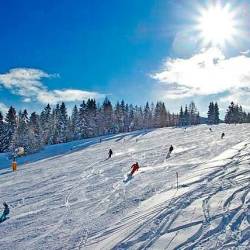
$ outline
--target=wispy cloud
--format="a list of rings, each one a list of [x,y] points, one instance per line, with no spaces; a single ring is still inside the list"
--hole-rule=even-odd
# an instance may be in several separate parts
[[[63,90],[43,91],[39,93],[38,92],[37,99],[38,101],[44,103],[57,103],[62,101],[67,102],[81,101],[90,98],[98,98],[103,97],[103,95],[96,92],[91,92],[73,89],[63,89]]]
[[[4,103],[0,103],[0,113],[1,111],[3,115],[4,114],[7,113],[8,109],[8,108]]]
[[[228,98],[233,98],[237,96],[236,93],[240,93],[241,97],[244,93],[243,89],[250,88],[250,58],[245,53],[235,57],[226,58],[220,49],[216,48],[210,48],[199,53],[187,59],[177,58],[173,59],[169,57],[165,62],[161,71],[152,75],[151,77],[157,80],[165,86],[166,92],[165,97],[172,99],[176,99],[185,97],[214,95],[228,92]]]
[[[84,90],[72,89],[49,90],[42,82],[43,79],[49,79],[54,78],[60,76],[57,74],[49,74],[43,71],[38,69],[24,68],[15,68],[4,74],[0,74],[0,85],[9,90],[13,94],[18,95],[22,97],[24,102],[29,102],[35,100],[41,103],[49,103],[54,104],[61,101],[67,102],[80,101],[84,99],[91,98],[99,98],[104,96],[98,92],[82,91]]]

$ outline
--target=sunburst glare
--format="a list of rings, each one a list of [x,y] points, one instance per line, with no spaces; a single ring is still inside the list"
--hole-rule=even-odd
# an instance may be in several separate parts
[[[230,5],[228,4],[224,6],[217,4],[217,5],[206,7],[208,8],[201,8],[199,12],[200,16],[198,17],[197,24],[197,28],[200,38],[204,45],[223,46],[227,43],[234,43],[236,37],[240,34],[239,29],[239,24],[238,15],[237,11],[233,11]]]

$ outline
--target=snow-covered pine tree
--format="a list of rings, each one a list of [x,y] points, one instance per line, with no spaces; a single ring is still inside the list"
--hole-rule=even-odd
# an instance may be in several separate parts
[[[179,126],[184,126],[185,124],[185,119],[183,109],[183,107],[181,106],[179,114]]]
[[[30,114],[29,122],[30,138],[30,147],[33,153],[34,152],[38,151],[43,147],[42,132],[39,115],[34,112]]]
[[[187,105],[185,106],[184,115],[184,125],[187,126],[191,124],[190,122],[190,118]]]
[[[197,123],[197,111],[198,113],[196,106],[194,102],[192,101],[189,105],[189,110],[188,108],[190,120],[190,125],[196,125]]]
[[[96,101],[93,99],[88,99],[86,105],[87,122],[88,122],[87,132],[87,136],[90,137],[96,136],[98,134],[97,117],[96,118],[97,112],[97,108]]]
[[[98,102],[97,106],[96,117],[97,132],[97,136],[104,135],[104,129],[105,131],[104,124],[104,116],[103,112],[102,105],[101,106]]]
[[[134,108],[132,104],[130,104],[129,107],[129,131],[133,131],[135,128],[135,115]]]
[[[80,129],[79,127],[80,121],[79,112],[77,107],[76,104],[73,108],[71,118],[69,123],[70,125],[70,129],[71,133],[70,137],[74,140],[80,139],[81,137]]]
[[[120,107],[121,115],[121,121],[122,125],[121,130],[122,132],[126,132],[125,119],[126,121],[126,107],[124,99],[123,101],[122,99]]]
[[[122,128],[122,118],[121,109],[119,101],[118,101],[115,106],[114,111],[114,119],[115,133],[117,133],[121,132]]]
[[[52,138],[53,134],[53,123],[54,121],[51,112],[51,108],[49,104],[47,104],[47,105],[43,110],[41,113],[40,118],[40,123],[42,130],[42,132],[41,137],[44,144],[52,144],[53,142]]]
[[[68,116],[66,107],[64,102],[62,102],[60,106],[59,111],[57,118],[57,125],[58,133],[57,142],[60,143],[67,142],[68,140],[68,121]]]
[[[210,102],[208,109],[208,114],[207,112],[208,118],[208,124],[214,124],[215,122],[215,107],[213,102]]]
[[[167,125],[167,121],[168,117],[164,102],[160,102],[160,127],[166,127]]]
[[[220,120],[219,115],[219,108],[217,102],[215,102],[214,107],[214,122],[215,124],[219,124]]]
[[[26,154],[29,153],[31,153],[35,151],[32,146],[33,146],[33,136],[30,129],[29,128],[29,122],[28,113],[26,109],[22,112],[22,111],[19,112],[18,117],[17,127],[16,127],[12,140],[10,148],[10,151],[14,154],[16,149],[20,147],[23,147]]]
[[[242,107],[237,104],[235,105],[232,101],[228,108],[225,117],[225,123],[242,123],[247,121],[247,114],[244,112],[243,111]]]
[[[160,102],[157,102],[154,110],[154,127],[159,128],[161,123],[161,106]]]
[[[129,132],[129,127],[130,123],[129,118],[129,105],[127,104],[125,105],[124,120],[124,130],[125,132]]]
[[[231,103],[228,108],[226,112],[225,119],[225,123],[236,123],[236,119],[235,115],[236,111],[236,106],[235,108],[234,102],[231,102]]]
[[[11,106],[8,111],[5,118],[6,124],[6,128],[4,140],[2,143],[3,143],[4,151],[8,151],[10,149],[13,138],[17,125],[17,117],[15,108],[14,108]]]
[[[151,109],[150,111],[149,103],[147,102],[144,108],[143,117],[143,122],[144,128],[148,129],[148,127],[149,129],[152,122],[151,120],[152,118]]]
[[[80,137],[82,138],[86,138],[88,135],[88,124],[87,119],[88,119],[87,117],[86,104],[84,100],[80,106],[79,111],[79,121]]]
[[[53,107],[52,114],[52,125],[51,132],[52,136],[51,136],[53,144],[57,144],[60,143],[59,138],[60,130],[59,126],[60,112],[60,105],[58,104],[57,103],[54,109]]]
[[[8,149],[8,145],[5,136],[6,138],[6,125],[3,118],[2,112],[0,110],[0,153],[4,152]]]
[[[113,108],[111,103],[109,99],[106,97],[102,105],[103,124],[104,130],[104,134],[108,134],[113,132],[114,128],[113,127]]]
[[[134,129],[132,130],[139,130],[143,128],[143,113],[142,108],[136,105],[134,108],[134,117],[133,121]]]

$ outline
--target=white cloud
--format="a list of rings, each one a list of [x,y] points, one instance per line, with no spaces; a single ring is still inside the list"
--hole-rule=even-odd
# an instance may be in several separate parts
[[[161,71],[150,76],[165,85],[166,92],[165,96],[171,99],[174,99],[197,95],[204,96],[214,94],[220,94],[226,92],[237,92],[237,90],[250,87],[250,58],[243,54],[235,57],[226,58],[220,49],[216,48],[210,48],[199,53],[187,59],[183,59],[179,58],[175,59],[167,59]]]
[[[7,113],[8,109],[8,108],[4,103],[0,103],[0,110],[2,113],[3,114]]]
[[[67,102],[79,101],[84,100],[90,98],[98,98],[103,97],[103,95],[96,92],[91,92],[73,89],[67,89],[63,90],[56,90],[44,92],[45,91],[40,92],[37,96],[37,100],[43,103],[57,103],[62,101]]]
[[[42,103],[49,103],[54,104],[61,101],[68,102],[77,101],[81,101],[88,98],[99,98],[103,96],[103,95],[96,92],[85,91],[76,89],[51,90],[48,90],[46,86],[41,82],[45,78],[51,78],[60,76],[55,74],[49,74],[43,71],[38,69],[24,68],[15,68],[4,74],[0,74],[0,85],[7,89],[12,93],[19,96],[23,97],[23,102],[31,102],[33,99]]]

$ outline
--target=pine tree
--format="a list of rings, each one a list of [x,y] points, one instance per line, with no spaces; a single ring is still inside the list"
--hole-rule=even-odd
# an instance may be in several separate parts
[[[104,134],[114,133],[113,120],[113,108],[111,103],[107,97],[106,97],[104,101],[102,106],[103,118]]]
[[[184,125],[186,126],[190,125],[190,118],[188,110],[187,105],[185,106],[184,117]]]
[[[6,120],[6,137],[5,135],[3,143],[4,145],[5,151],[10,149],[14,134],[17,127],[17,119],[16,110],[11,106],[8,111],[6,115],[5,122]]]
[[[135,128],[135,114],[133,105],[131,105],[133,104],[129,105],[129,131],[133,131]]]
[[[88,126],[87,117],[86,104],[84,100],[80,106],[79,113],[79,121],[80,137],[82,138],[86,138],[88,135]]]
[[[225,123],[235,123],[236,121],[235,116],[236,110],[235,106],[233,102],[231,102],[231,103],[227,110],[225,117]]]
[[[42,136],[42,132],[39,115],[38,115],[34,112],[33,112],[30,117],[29,122],[29,129],[31,134],[30,135],[30,143],[32,152],[35,152],[40,150],[43,146]]]
[[[97,114],[97,110],[96,101],[93,99],[88,99],[86,105],[87,124],[87,136],[90,137],[96,136],[97,134],[98,129],[97,124],[97,120],[96,116]]]
[[[121,107],[119,101],[118,101],[115,106],[114,113],[114,117],[115,133],[123,132],[122,131],[122,120]]]
[[[154,127],[159,128],[161,125],[161,106],[160,102],[157,102],[154,110]]]
[[[165,105],[162,101],[160,104],[160,127],[166,127],[168,125],[169,127],[169,124],[167,124],[167,120],[168,116],[165,106]]]
[[[31,153],[35,151],[35,150],[32,143],[33,141],[31,130],[29,128],[29,121],[28,114],[27,110],[22,111],[19,112],[18,117],[18,121],[17,126],[14,133],[11,144],[10,149],[13,154],[17,148],[22,147],[24,148],[25,153]]]
[[[149,105],[149,103],[147,102],[145,107],[144,109],[143,116],[143,120],[144,128],[146,128],[146,129],[150,128],[152,120],[151,122],[152,115],[151,112]]]
[[[179,114],[179,126],[184,126],[185,124],[185,119],[183,109],[183,107],[181,106]]]
[[[192,101],[189,106],[189,113],[190,125],[196,125],[197,123],[197,109],[195,103]]]
[[[61,142],[59,141],[60,131],[59,123],[60,115],[60,105],[58,104],[57,103],[55,107],[52,111],[52,130],[51,128],[52,140],[53,144],[57,144]]]
[[[214,124],[219,124],[220,120],[219,115],[219,108],[217,102],[214,104]]]
[[[215,107],[213,102],[210,102],[208,110],[208,124],[214,124],[215,122]]]
[[[64,102],[62,102],[59,109],[58,119],[57,123],[58,127],[58,141],[59,143],[63,143],[68,141],[68,123],[68,119],[67,110]]]
[[[8,148],[7,141],[5,137],[6,137],[6,124],[4,123],[3,116],[0,110],[0,153],[5,152]]]
[[[71,124],[71,135],[70,137],[74,140],[80,139],[81,137],[80,130],[79,126],[80,122],[79,112],[77,106],[75,105],[72,111],[72,114],[69,124]]]
[[[42,131],[41,137],[43,141],[44,144],[51,144],[53,143],[52,139],[53,133],[53,118],[51,112],[51,108],[49,104],[48,104],[41,113],[40,118],[40,123]]]
[[[125,105],[124,120],[124,130],[125,132],[129,132],[130,121],[129,120],[129,105],[127,104]]]

